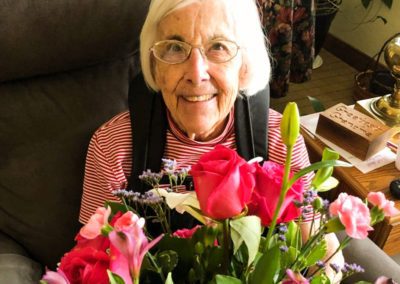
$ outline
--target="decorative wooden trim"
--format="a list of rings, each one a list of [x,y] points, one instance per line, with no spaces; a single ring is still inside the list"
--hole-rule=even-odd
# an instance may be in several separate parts
[[[345,42],[329,33],[327,34],[323,47],[328,51],[357,70],[360,71],[365,71],[370,64],[371,68],[373,64],[373,59],[369,56],[357,49]],[[385,69],[385,68],[382,64],[378,64],[380,68]]]

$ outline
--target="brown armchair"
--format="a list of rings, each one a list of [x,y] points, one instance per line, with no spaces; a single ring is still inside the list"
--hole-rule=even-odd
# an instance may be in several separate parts
[[[137,56],[139,34],[148,6],[148,1],[138,0],[118,0],[96,1],[92,0],[46,1],[20,0],[16,1],[0,0],[0,283],[36,283],[44,266],[54,268],[61,255],[73,246],[75,235],[79,228],[78,220],[86,151],[91,135],[104,122],[127,107],[128,78],[138,72]]]
[[[117,113],[127,109],[127,93],[130,80],[138,71],[138,35],[150,1],[138,0],[113,0],[99,1],[91,0],[45,1],[23,0],[0,0],[0,240],[0,283],[37,283],[45,266],[54,269],[61,256],[73,246],[75,236],[80,226],[78,220],[86,151],[91,136],[99,126]],[[397,268],[384,255],[378,263],[383,263],[388,270]],[[374,249],[372,262],[383,252],[368,244],[367,249]],[[358,254],[350,250],[350,255]],[[372,279],[377,274],[370,274]]]

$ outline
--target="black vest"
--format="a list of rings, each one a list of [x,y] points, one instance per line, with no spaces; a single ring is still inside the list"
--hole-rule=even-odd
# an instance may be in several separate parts
[[[132,80],[129,89],[129,98],[128,96],[132,131],[132,155],[133,155],[131,176],[129,180],[128,188],[136,191],[143,192],[147,189],[138,177],[144,171],[149,169],[153,172],[159,172],[161,168],[161,160],[163,157],[166,140],[166,133],[168,125],[166,114],[166,108],[160,93],[151,92],[146,85],[141,74]],[[247,160],[259,156],[267,160],[268,156],[267,131],[269,102],[269,86],[267,85],[265,89],[252,96],[247,96],[243,94],[239,93],[235,102],[234,122],[237,150],[240,156]]]

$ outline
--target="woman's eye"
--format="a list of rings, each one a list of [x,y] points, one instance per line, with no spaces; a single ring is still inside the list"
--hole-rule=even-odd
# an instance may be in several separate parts
[[[220,42],[215,42],[213,43],[212,43],[209,49],[211,51],[226,51],[228,49],[226,45],[224,43]]]
[[[176,43],[170,43],[166,48],[167,52],[171,52],[175,53],[179,52],[183,52],[184,50],[182,46]]]

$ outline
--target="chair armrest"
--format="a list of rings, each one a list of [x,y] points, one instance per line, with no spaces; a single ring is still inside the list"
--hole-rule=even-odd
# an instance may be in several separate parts
[[[2,232],[0,230],[0,254],[16,254],[24,256],[28,256],[28,254],[25,249],[10,237]]]
[[[0,283],[13,283],[17,284],[30,283],[37,283],[40,279],[43,272],[41,265],[33,260],[29,258],[28,254],[25,249],[16,242],[11,238],[5,234],[0,231]]]
[[[365,273],[358,273],[344,280],[342,283],[355,283],[362,280],[373,282],[380,276],[386,276],[400,283],[400,265],[398,264],[371,240],[368,238],[364,240],[357,240],[355,239],[351,240],[349,245],[343,251],[346,263],[356,263],[365,269]],[[344,240],[345,235],[342,231],[338,236],[339,240]]]

